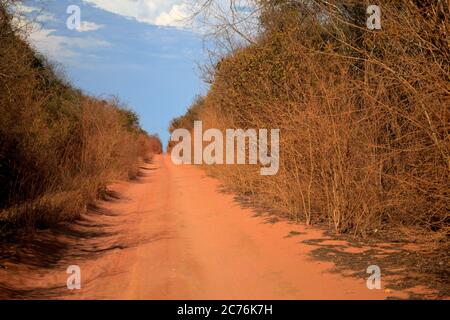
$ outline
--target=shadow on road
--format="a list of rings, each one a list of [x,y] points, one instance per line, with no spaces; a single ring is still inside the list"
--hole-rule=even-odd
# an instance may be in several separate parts
[[[130,201],[118,193],[107,190],[98,205],[89,207],[85,213],[76,221],[68,223],[63,223],[50,229],[40,230],[22,230],[3,236],[0,240],[0,299],[40,299],[57,298],[68,294],[66,285],[35,288],[29,288],[30,284],[38,284],[43,275],[54,272],[59,274],[63,273],[69,265],[80,264],[84,261],[97,259],[103,255],[116,250],[124,250],[135,247],[141,244],[163,239],[165,235],[148,235],[143,236],[135,233],[130,235],[130,232],[120,232],[136,218],[137,213],[120,214],[106,208],[107,205],[115,202]],[[87,285],[97,279],[85,279],[82,284]],[[109,270],[104,271],[111,277]]]

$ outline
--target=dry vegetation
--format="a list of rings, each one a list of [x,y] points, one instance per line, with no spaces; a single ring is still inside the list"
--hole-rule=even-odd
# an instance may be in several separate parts
[[[382,11],[382,31],[371,31],[366,28],[366,4],[360,1],[339,1],[262,0],[254,2],[258,9],[261,32],[217,61],[210,70],[211,87],[207,95],[198,99],[186,114],[172,122],[171,129],[191,127],[195,119],[203,120],[204,128],[280,128],[280,171],[276,177],[260,177],[258,166],[217,166],[209,169],[229,186],[259,203],[309,224],[326,224],[337,233],[346,233],[371,238],[390,233],[427,241],[441,248],[448,248],[450,192],[449,188],[450,156],[449,125],[449,66],[450,56],[449,25],[449,6],[447,1],[376,1]]]
[[[0,231],[20,227],[46,227],[62,221],[72,220],[80,215],[86,207],[102,193],[107,183],[116,179],[136,176],[139,161],[146,160],[153,153],[161,152],[161,145],[157,137],[147,135],[139,126],[138,118],[133,112],[121,107],[117,100],[106,101],[87,96],[62,79],[48,62],[31,48],[27,42],[22,30],[17,30],[8,11],[11,1],[0,2],[0,196]]]

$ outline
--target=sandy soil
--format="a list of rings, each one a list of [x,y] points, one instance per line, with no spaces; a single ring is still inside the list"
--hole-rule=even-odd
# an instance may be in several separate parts
[[[40,244],[44,247],[53,242],[59,259],[50,259],[55,253],[50,250],[39,259],[34,256],[26,264],[23,257],[37,248],[23,247],[15,260],[3,262],[6,268],[0,269],[0,281],[10,297],[21,298],[129,299],[382,299],[395,295],[401,297],[406,293],[387,290],[369,290],[366,285],[365,270],[361,270],[363,276],[357,277],[330,272],[334,264],[312,259],[310,254],[314,247],[302,241],[323,238],[322,231],[283,221],[275,222],[239,205],[232,195],[220,192],[220,182],[207,176],[202,170],[191,166],[174,166],[168,156],[157,156],[152,164],[142,166],[142,174],[136,181],[116,183],[110,187],[114,192],[110,200],[101,202],[97,210],[91,210],[74,228],[49,235],[43,234]],[[66,287],[66,267],[73,264],[81,266],[82,289],[70,291]],[[367,267],[372,263],[368,258]]]

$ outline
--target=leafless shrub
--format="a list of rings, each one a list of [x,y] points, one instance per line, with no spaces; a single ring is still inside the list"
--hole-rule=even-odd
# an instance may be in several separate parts
[[[212,85],[200,108],[196,110],[197,118],[204,121],[204,127],[227,128],[281,128],[281,170],[275,178],[262,177],[250,167],[224,166],[211,169],[240,192],[254,195],[255,199],[288,213],[294,219],[301,219],[309,223],[327,222],[335,231],[369,236],[386,231],[397,230],[446,243],[448,238],[450,196],[448,187],[450,166],[449,119],[449,33],[448,26],[449,6],[445,1],[378,1],[383,14],[381,31],[371,31],[366,28],[365,5],[358,1],[275,1],[257,1],[261,34],[244,47],[233,48],[227,56],[215,62],[210,78]]]

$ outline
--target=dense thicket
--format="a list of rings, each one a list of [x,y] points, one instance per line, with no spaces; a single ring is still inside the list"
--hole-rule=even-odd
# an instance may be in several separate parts
[[[230,53],[215,65],[212,84],[207,95],[196,102],[186,116],[176,119],[170,128],[187,127],[196,119],[203,120],[205,128],[281,128],[281,169],[276,177],[261,177],[257,166],[219,166],[211,169],[237,191],[250,195],[259,202],[309,224],[327,222],[335,231],[370,236],[390,230],[402,230],[404,235],[425,237],[448,245],[450,196],[449,187],[450,157],[449,124],[449,7],[446,1],[377,1],[382,13],[382,30],[369,31],[366,27],[366,6],[357,1],[260,0],[262,32],[254,43]]]
[[[0,226],[11,225],[46,225],[63,220],[70,220],[79,215],[90,201],[96,198],[100,189],[108,182],[114,179],[134,176],[137,171],[139,158],[149,157],[152,153],[161,152],[161,145],[157,137],[149,136],[140,128],[137,115],[131,111],[123,108],[115,101],[106,101],[87,96],[62,79],[45,59],[30,47],[23,32],[13,23],[8,1],[0,1],[0,189]]]

